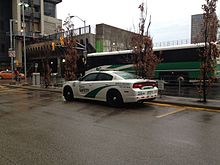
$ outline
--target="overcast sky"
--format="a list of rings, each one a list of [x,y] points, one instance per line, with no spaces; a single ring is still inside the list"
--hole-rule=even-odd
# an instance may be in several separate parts
[[[201,5],[205,3],[205,0],[140,0],[82,0],[78,1],[74,0],[62,0],[64,1],[57,5],[57,18],[64,20],[68,15],[68,14],[77,16],[84,20],[86,20],[86,24],[95,27],[96,24],[103,23],[124,29],[126,30],[137,31],[140,15],[140,11],[138,7],[142,2],[147,3],[148,13],[152,18],[152,23],[150,29],[151,36],[153,37],[154,42],[172,41],[173,40],[190,39],[191,15],[196,14],[202,13]],[[83,26],[83,22],[76,18],[72,19],[75,28]],[[220,7],[218,1],[217,8],[217,13],[220,17]]]

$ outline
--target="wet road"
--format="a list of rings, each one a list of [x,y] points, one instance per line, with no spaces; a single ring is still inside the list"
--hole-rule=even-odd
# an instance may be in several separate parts
[[[215,165],[220,165],[220,113],[182,107],[156,104],[151,103],[140,106],[130,104],[120,109],[108,107],[104,103],[99,103],[78,101],[71,103],[67,103],[63,102],[60,94],[36,91],[31,91],[19,89],[10,89],[0,86],[0,164],[9,165],[28,165],[32,164],[39,165],[76,165],[113,165],[117,164],[134,165],[158,165],[195,164],[206,165],[210,164]]]

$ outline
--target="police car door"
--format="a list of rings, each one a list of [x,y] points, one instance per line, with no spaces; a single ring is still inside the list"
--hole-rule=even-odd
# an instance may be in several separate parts
[[[92,93],[97,96],[94,96],[97,98],[95,99],[102,100],[106,97],[106,91],[108,87],[112,85],[112,82],[113,76],[107,73],[99,73],[96,79],[96,88],[95,92]]]
[[[78,88],[78,92],[81,98],[88,97],[87,95],[90,94],[88,93],[94,90],[96,81],[97,73],[90,73],[80,80]]]

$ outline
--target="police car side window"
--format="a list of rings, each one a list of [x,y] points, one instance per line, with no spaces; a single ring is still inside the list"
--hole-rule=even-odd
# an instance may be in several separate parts
[[[92,73],[88,75],[83,78],[82,81],[95,81],[97,76],[97,73]]]
[[[107,81],[112,80],[113,76],[105,73],[99,73],[97,77],[97,81]]]

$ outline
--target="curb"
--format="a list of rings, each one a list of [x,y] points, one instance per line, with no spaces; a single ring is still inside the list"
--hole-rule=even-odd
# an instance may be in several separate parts
[[[153,102],[155,103],[168,104],[180,106],[186,106],[198,108],[202,108],[215,110],[219,110],[220,112],[220,107],[207,105],[204,105],[204,103],[196,104],[187,103],[175,102],[168,101],[162,100],[164,101],[160,100],[162,101],[158,100],[154,100]]]
[[[177,101],[160,100],[159,98],[151,102],[165,104],[168,104],[180,106],[188,106],[198,108],[203,108],[215,110],[219,110],[220,112],[220,107],[215,106],[205,105],[205,103],[201,103],[197,104],[189,103]],[[16,85],[8,85],[4,84],[1,86],[4,86],[14,88],[20,88],[30,90],[47,91],[58,93],[62,93],[62,89],[60,88],[43,88],[35,86],[26,86],[18,85],[20,86]],[[171,96],[170,99],[172,99]],[[195,101],[196,103],[196,98]],[[168,97],[169,99],[169,96]]]
[[[58,93],[62,93],[62,90],[58,88],[44,88],[32,86],[25,86],[11,85],[7,85],[3,84],[5,85],[1,85],[4,86],[12,88],[20,88],[30,90],[46,91],[48,91]]]

